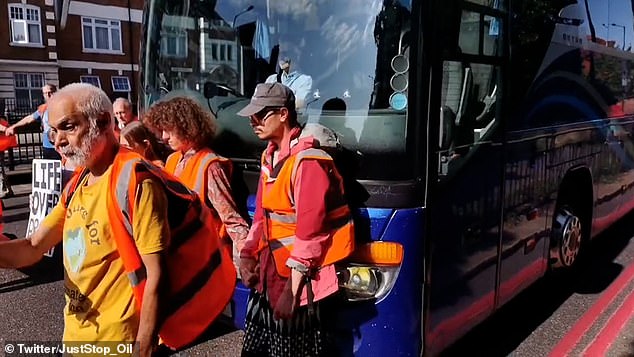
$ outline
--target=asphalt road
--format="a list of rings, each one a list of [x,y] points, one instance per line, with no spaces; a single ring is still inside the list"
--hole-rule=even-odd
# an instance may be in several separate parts
[[[575,274],[554,274],[546,277],[518,296],[492,317],[445,352],[445,356],[547,356],[554,351],[567,350],[561,346],[569,343],[568,356],[583,355],[592,343],[607,330],[619,309],[634,288],[634,280],[622,280],[626,274],[634,275],[634,227],[630,224],[634,219],[632,213],[593,242],[583,263]],[[63,325],[62,314],[64,303],[63,295],[62,274],[50,264],[44,264],[35,269],[21,271],[9,270],[0,270],[0,345],[8,341],[24,340],[33,341],[57,341],[61,339]],[[239,356],[242,333],[220,325],[215,327],[194,346],[179,354],[187,356]],[[30,184],[14,186],[15,197],[3,199],[4,206],[5,232],[12,232],[21,237],[25,232],[28,215],[28,196],[30,192]],[[633,311],[626,311],[624,327],[610,343],[605,356],[634,356],[634,328]],[[612,289],[615,294],[609,305],[597,310]],[[586,327],[578,325],[590,317],[593,322]],[[620,280],[628,282],[621,287],[617,285]]]
[[[634,309],[618,311],[622,303],[633,296],[634,246],[634,213],[630,213],[616,224],[594,239],[587,248],[578,270],[573,272],[549,274],[519,295],[486,321],[445,352],[443,356],[512,356],[516,357],[551,356],[610,356],[619,357],[634,356]],[[605,331],[616,328],[618,318],[625,319],[625,325],[608,341],[599,341],[599,336],[605,335]],[[589,352],[600,343],[606,343],[610,345],[603,354],[593,354]]]

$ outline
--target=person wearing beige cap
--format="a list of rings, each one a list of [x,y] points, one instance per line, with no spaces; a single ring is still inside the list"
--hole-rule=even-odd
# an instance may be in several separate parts
[[[240,270],[243,284],[253,289],[249,299],[242,356],[322,356],[339,355],[334,346],[336,309],[341,305],[334,263],[348,256],[354,247],[353,226],[349,208],[344,199],[342,180],[331,157],[320,148],[312,135],[303,135],[295,109],[295,97],[291,89],[279,83],[258,84],[249,104],[237,114],[249,118],[255,134],[262,140],[268,140],[268,145],[261,158],[261,173],[256,199],[256,208],[253,223],[240,254]]]

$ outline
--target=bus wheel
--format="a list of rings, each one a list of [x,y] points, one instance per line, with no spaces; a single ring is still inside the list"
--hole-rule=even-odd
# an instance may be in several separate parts
[[[583,233],[581,220],[570,208],[567,207],[559,209],[553,223],[552,242],[550,251],[552,266],[554,268],[564,267],[565,268],[572,267],[577,260],[581,247]]]

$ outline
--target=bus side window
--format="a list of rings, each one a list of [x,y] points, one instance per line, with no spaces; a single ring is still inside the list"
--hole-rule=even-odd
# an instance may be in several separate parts
[[[491,134],[496,124],[496,111],[498,100],[499,76],[500,68],[492,65],[479,63],[468,64],[456,61],[444,61],[443,66],[443,80],[441,96],[441,131],[439,139],[439,148],[441,152],[441,163],[446,166],[440,168],[440,174],[447,174],[450,165],[454,165],[463,159],[478,144],[485,141],[491,141]]]

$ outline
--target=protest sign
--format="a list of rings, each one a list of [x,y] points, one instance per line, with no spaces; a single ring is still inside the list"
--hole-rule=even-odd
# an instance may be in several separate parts
[[[30,196],[30,213],[26,233],[26,237],[30,237],[37,229],[43,220],[51,211],[59,201],[64,184],[62,163],[58,160],[49,160],[35,159],[32,163],[32,192]],[[52,249],[44,255],[51,257],[53,256],[54,248],[50,248]]]

